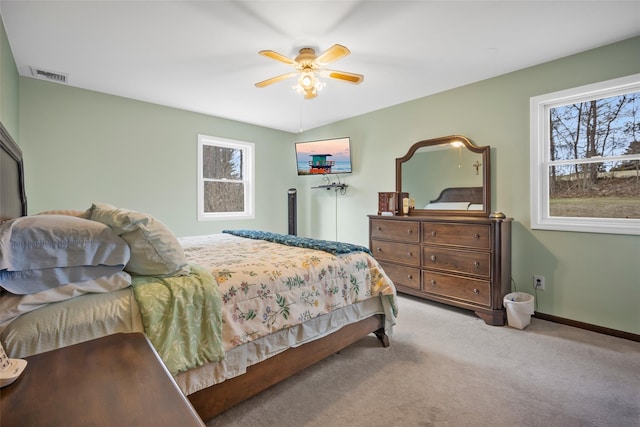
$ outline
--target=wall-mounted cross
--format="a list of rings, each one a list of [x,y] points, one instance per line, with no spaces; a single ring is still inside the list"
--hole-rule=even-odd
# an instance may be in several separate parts
[[[476,170],[476,175],[479,175],[479,168],[482,164],[478,161],[477,161],[473,164],[473,168],[474,166]]]

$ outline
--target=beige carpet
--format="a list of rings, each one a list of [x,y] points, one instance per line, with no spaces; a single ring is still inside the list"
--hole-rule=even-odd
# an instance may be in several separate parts
[[[599,334],[534,318],[525,330],[489,326],[470,313],[401,295],[399,321],[391,340],[391,347],[384,349],[373,335],[209,421],[208,426],[539,426],[640,426],[640,343]]]

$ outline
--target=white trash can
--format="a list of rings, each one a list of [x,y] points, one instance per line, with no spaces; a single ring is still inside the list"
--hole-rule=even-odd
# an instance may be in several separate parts
[[[519,329],[523,329],[530,324],[531,317],[534,313],[534,297],[529,294],[521,292],[508,293],[504,298],[503,303],[505,307],[507,315],[508,326]]]

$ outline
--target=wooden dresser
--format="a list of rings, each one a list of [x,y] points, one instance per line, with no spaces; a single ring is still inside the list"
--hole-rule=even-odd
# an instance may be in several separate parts
[[[510,290],[511,268],[511,218],[427,216],[384,216],[370,215],[369,219],[370,231],[370,249],[385,271],[393,281],[399,292],[471,310],[489,325],[504,325],[505,317],[503,298]]]

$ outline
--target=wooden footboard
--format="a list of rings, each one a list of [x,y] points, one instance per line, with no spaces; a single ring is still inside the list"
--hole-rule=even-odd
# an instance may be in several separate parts
[[[370,333],[375,333],[385,347],[389,345],[388,338],[384,332],[384,316],[379,314],[346,326],[325,337],[285,351],[262,362],[248,368],[246,373],[192,394],[188,398],[202,419],[207,420],[221,413],[235,405],[255,395],[273,385],[285,379],[352,344]]]

